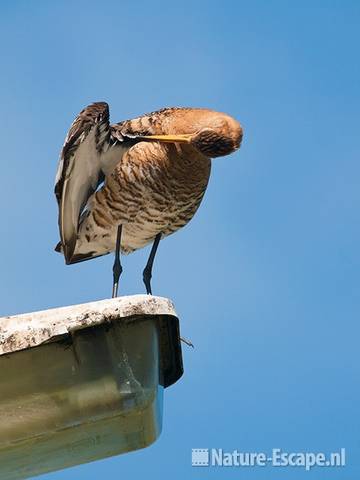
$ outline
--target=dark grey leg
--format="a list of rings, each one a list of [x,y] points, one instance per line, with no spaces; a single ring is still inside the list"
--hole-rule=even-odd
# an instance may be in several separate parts
[[[121,243],[122,225],[118,225],[116,244],[115,254],[115,258],[113,266],[113,283],[112,298],[114,298],[118,296],[118,291],[119,279],[121,274],[123,270],[120,260],[120,247]]]
[[[151,285],[152,271],[153,264],[155,256],[161,237],[162,233],[158,233],[155,238],[147,263],[144,270],[143,271],[143,279],[146,289],[147,294],[152,295]]]

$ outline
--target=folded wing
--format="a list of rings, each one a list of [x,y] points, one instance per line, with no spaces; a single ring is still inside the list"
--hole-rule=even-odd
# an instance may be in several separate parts
[[[90,105],[80,112],[73,123],[66,138],[60,157],[55,184],[55,193],[59,208],[59,227],[62,251],[65,257],[66,263],[70,263],[75,249],[78,231],[79,217],[83,210],[89,197],[93,194],[104,179],[105,174],[110,173],[121,159],[123,151],[126,150],[120,134],[116,139],[111,133],[109,119],[109,108],[106,102],[98,102]]]

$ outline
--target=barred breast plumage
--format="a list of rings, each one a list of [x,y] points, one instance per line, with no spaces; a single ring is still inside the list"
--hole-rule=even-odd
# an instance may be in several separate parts
[[[60,241],[56,249],[64,254],[66,263],[70,264],[89,259],[114,251],[121,225],[121,235],[119,247],[123,253],[129,253],[146,245],[153,240],[169,235],[188,223],[195,213],[204,195],[209,179],[212,158],[229,154],[239,148],[242,138],[241,125],[229,115],[211,110],[190,108],[167,108],[110,126],[108,105],[104,102],[98,102],[87,107],[77,116],[70,129],[61,153],[56,179],[55,190],[59,208],[59,221]]]
[[[126,153],[111,175],[107,179],[105,186],[94,194],[88,205],[88,209],[80,224],[75,255],[85,255],[92,251],[99,255],[113,251],[116,239],[117,225],[123,224],[121,248],[123,253],[129,253],[144,246],[153,240],[157,233],[161,232],[164,237],[171,234],[189,222],[199,206],[208,182],[211,164],[208,158],[195,152],[191,146],[185,145],[180,147],[173,144],[150,143],[142,142],[137,144]]]

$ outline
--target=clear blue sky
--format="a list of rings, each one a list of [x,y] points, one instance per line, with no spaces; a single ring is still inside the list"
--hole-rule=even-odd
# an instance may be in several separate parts
[[[123,1],[4,1],[0,5],[1,110],[0,121],[2,184],[0,191],[1,314],[6,315],[109,297],[111,289],[111,256],[66,268],[60,255],[52,252],[58,236],[53,184],[59,151],[66,133],[76,113],[95,100],[107,100],[114,122],[165,106],[202,106],[228,112],[241,121],[245,130],[243,146],[235,155],[214,160],[210,185],[199,212],[189,226],[161,243],[154,271],[153,288],[156,294],[173,298],[181,321],[182,334],[194,342],[196,349],[183,348],[185,373],[180,382],[165,392],[163,433],[157,443],[145,450],[44,476],[44,480],[141,479],[146,478],[197,479],[352,479],[360,477],[359,418],[360,194],[359,122],[360,100],[359,35],[360,6],[358,1],[197,1],[137,2]],[[192,468],[190,460],[191,447],[268,451],[275,446],[290,451],[333,451],[346,446],[348,466],[344,469],[316,469],[309,473],[297,468],[217,469]],[[122,294],[143,293],[141,274],[149,250],[143,250],[125,258]]]

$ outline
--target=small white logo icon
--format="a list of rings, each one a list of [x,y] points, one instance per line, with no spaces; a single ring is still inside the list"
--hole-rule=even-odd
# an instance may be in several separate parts
[[[192,449],[192,466],[209,466],[209,449]]]

